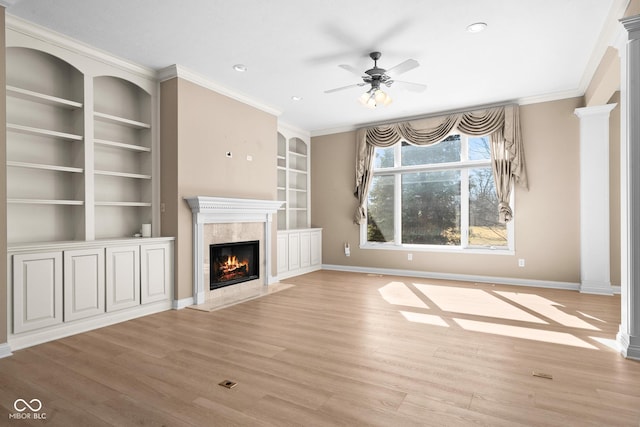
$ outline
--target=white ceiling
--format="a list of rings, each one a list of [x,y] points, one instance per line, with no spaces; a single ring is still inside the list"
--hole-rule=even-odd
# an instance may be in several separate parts
[[[582,95],[626,5],[627,0],[309,0],[8,0],[7,12],[144,66],[159,70],[175,63],[233,92],[281,112],[278,120],[316,134],[353,128],[361,125],[513,100],[522,102]],[[424,93],[404,91],[392,86],[388,91],[395,101],[390,106],[369,110],[357,103],[362,87],[325,95],[324,90],[359,82],[358,77],[337,66],[345,63],[363,71],[373,65],[367,54],[375,49],[383,53],[378,65],[387,69],[408,58],[416,59],[421,66],[402,75],[397,79],[428,84]],[[465,30],[468,25],[480,20],[489,26],[484,32],[473,34]],[[234,72],[232,65],[243,63],[249,69],[244,73]],[[295,95],[303,98],[296,102],[290,98]]]

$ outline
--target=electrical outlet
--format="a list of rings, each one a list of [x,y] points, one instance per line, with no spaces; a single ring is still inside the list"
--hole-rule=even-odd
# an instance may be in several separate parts
[[[344,248],[345,256],[348,257],[350,256],[350,247],[349,243],[345,243]]]
[[[412,261],[413,260],[413,256],[412,253],[409,253],[407,256],[408,261]]]
[[[525,259],[518,259],[518,266],[521,267],[525,267]]]

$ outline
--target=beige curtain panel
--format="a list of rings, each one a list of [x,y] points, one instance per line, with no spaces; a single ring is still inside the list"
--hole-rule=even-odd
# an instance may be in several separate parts
[[[358,201],[358,207],[355,214],[355,223],[362,224],[366,217],[365,212],[369,187],[371,182],[375,147],[389,147],[402,140],[414,145],[430,145],[442,141],[454,130],[468,135],[477,136],[490,135],[492,169],[499,203],[499,220],[506,223],[512,219],[513,213],[509,203],[510,195],[513,184],[517,183],[523,187],[528,188],[524,157],[524,152],[520,129],[518,105],[512,104],[498,107],[392,124],[359,129],[357,133],[355,190],[354,194]]]

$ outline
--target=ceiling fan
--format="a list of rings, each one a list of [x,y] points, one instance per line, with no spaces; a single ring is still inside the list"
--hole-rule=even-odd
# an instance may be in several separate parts
[[[370,108],[375,108],[379,105],[389,105],[392,101],[391,97],[381,89],[381,84],[391,88],[391,84],[415,92],[421,92],[426,89],[426,85],[416,83],[394,80],[394,76],[398,75],[418,67],[419,63],[413,59],[408,59],[387,70],[378,67],[377,62],[381,56],[381,52],[371,52],[369,55],[374,62],[374,67],[362,73],[350,65],[342,64],[338,66],[362,78],[363,82],[358,83],[336,88],[325,91],[325,93],[331,93],[355,87],[361,87],[367,85],[371,86],[359,99],[362,104]]]

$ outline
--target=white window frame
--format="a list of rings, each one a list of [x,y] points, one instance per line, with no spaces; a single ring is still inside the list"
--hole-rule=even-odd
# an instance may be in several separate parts
[[[373,176],[389,175],[394,176],[394,242],[371,242],[367,241],[368,231],[368,225],[366,219],[360,226],[360,248],[364,249],[403,250],[434,252],[445,252],[476,253],[510,255],[515,255],[515,231],[514,220],[507,222],[507,246],[494,247],[490,246],[470,246],[468,242],[469,232],[469,170],[474,168],[491,167],[491,160],[468,160],[468,136],[460,132],[461,144],[461,160],[457,162],[410,166],[401,166],[401,150],[402,140],[394,145],[394,166],[372,170]],[[401,201],[401,174],[409,172],[432,172],[446,170],[461,170],[461,190],[460,194],[461,200],[461,244],[457,246],[421,244],[404,244],[400,242],[402,228],[401,217],[402,210]],[[510,205],[515,213],[515,192],[512,188],[510,199]]]

